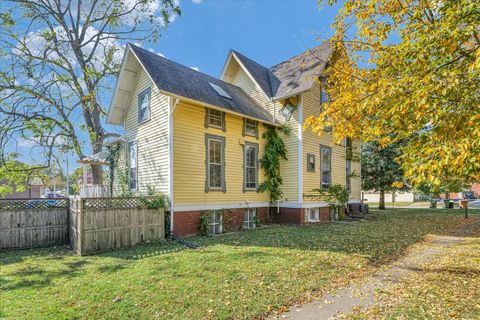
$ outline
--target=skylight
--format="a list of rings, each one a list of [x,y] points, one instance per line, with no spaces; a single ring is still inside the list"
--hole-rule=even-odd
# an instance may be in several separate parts
[[[231,100],[232,98],[224,89],[219,86],[212,83],[209,83],[209,84],[220,96],[224,98],[229,99]]]

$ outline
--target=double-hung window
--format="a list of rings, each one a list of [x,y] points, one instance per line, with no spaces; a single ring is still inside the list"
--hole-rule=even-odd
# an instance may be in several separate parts
[[[258,148],[259,150],[258,144],[254,143],[250,143],[246,142],[244,150],[244,191],[251,190],[256,190],[258,186]]]
[[[257,121],[245,118],[244,117],[243,135],[246,136],[246,135],[251,136],[258,138],[258,123]]]
[[[206,192],[213,190],[219,190],[226,191],[225,184],[225,138],[223,137],[211,135],[206,135]]]
[[[213,109],[207,108],[206,111],[205,127],[207,128],[211,127],[221,129],[225,132],[225,113],[221,111]]]
[[[129,161],[128,162],[128,178],[129,190],[132,191],[136,191],[137,189],[137,183],[138,177],[137,166],[138,162],[137,155],[137,143],[134,141],[128,143],[128,152],[129,158],[128,156]]]
[[[249,209],[244,209],[244,217],[243,228],[246,229],[252,229],[256,227],[255,220],[256,222],[257,210],[256,208],[247,208]]]
[[[331,148],[326,146],[321,146],[320,149],[320,159],[321,181],[321,188],[324,189],[328,189],[331,185]]]
[[[353,153],[352,144],[352,140],[349,138],[347,138],[346,141],[346,187],[347,191],[351,192],[351,188],[352,162]]]
[[[138,122],[141,123],[150,119],[150,104],[151,92],[150,88],[148,88],[142,92],[138,95]]]
[[[315,155],[313,154],[307,154],[307,172],[315,172]]]
[[[214,234],[221,234],[223,231],[223,211],[221,210],[214,210],[209,213],[209,223],[208,230],[209,234],[213,235]]]

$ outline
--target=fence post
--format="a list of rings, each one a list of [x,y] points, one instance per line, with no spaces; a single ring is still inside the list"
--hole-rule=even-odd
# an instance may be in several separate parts
[[[70,196],[67,196],[66,199],[66,213],[67,217],[66,219],[67,229],[66,242],[69,243],[70,243],[71,236],[71,232],[70,227],[71,229],[70,222],[71,218],[70,217],[71,211],[70,204],[71,206],[70,200]]]
[[[78,242],[77,251],[79,255],[83,255],[84,250],[83,245],[83,227],[84,223],[83,206],[83,200],[80,196],[78,199],[78,213],[79,217],[78,222],[78,228],[77,232],[78,236]]]

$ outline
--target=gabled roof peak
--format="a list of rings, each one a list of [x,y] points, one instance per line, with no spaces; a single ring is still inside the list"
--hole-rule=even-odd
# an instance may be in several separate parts
[[[193,100],[205,103],[205,104],[221,108],[259,120],[268,123],[272,123],[272,117],[252,98],[244,92],[241,88],[171,60],[129,43],[128,46],[131,50],[159,90],[164,93],[179,97]],[[214,88],[219,87],[221,90]],[[218,93],[222,90],[222,94]],[[226,99],[227,95],[230,99]]]
[[[233,49],[231,51],[240,61],[243,66],[254,79],[269,98],[277,99],[294,95],[309,89],[313,83],[312,76],[321,75],[324,71],[325,67],[333,52],[333,49],[329,41],[327,41],[317,46],[307,50],[293,57],[268,68],[262,65]]]

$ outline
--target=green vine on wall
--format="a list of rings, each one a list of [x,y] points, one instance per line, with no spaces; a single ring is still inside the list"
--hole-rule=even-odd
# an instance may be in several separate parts
[[[113,189],[115,176],[115,172],[118,165],[120,154],[121,144],[119,143],[115,143],[113,144],[108,146],[109,156],[108,154],[107,160],[109,163],[109,170],[110,172],[109,183],[112,197],[113,195]]]
[[[119,167],[120,152],[122,149],[122,143],[116,143],[109,146],[108,145],[109,155],[106,160],[109,162],[110,176],[109,183],[112,196],[113,196],[113,189],[115,181],[115,176],[116,176],[118,184],[121,191],[121,196],[131,196],[131,192],[129,191],[128,184],[128,167],[124,166],[123,170],[117,170],[122,168]]]
[[[265,152],[262,158],[259,160],[260,166],[264,171],[265,177],[265,181],[260,184],[258,188],[258,192],[269,192],[270,198],[270,202],[273,206],[277,200],[282,199],[283,194],[281,187],[283,183],[280,171],[280,163],[282,159],[287,161],[287,151],[286,146],[279,133],[289,136],[290,132],[290,128],[285,125],[280,126],[264,125],[266,130],[261,137],[266,140],[265,148]]]
[[[209,215],[210,217],[210,215],[208,211],[203,211],[200,217],[199,232],[198,234],[201,236],[206,236],[209,234],[208,229],[210,221]]]

